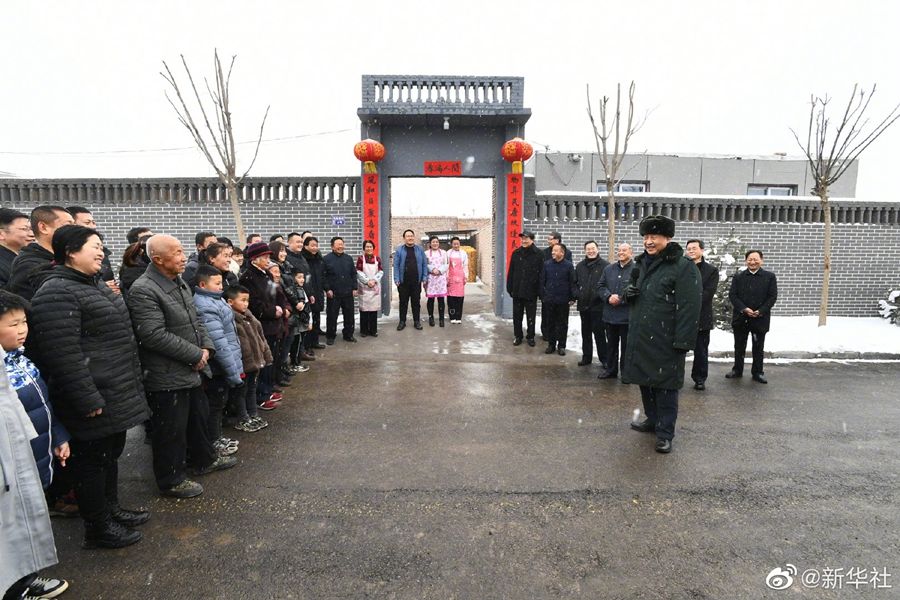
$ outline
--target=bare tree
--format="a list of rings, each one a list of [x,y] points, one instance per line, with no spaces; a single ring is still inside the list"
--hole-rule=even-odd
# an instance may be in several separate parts
[[[216,49],[214,53],[215,77],[214,87],[205,76],[203,80],[208,98],[202,98],[184,56],[180,56],[190,88],[189,92],[196,103],[193,114],[176,79],[167,63],[163,61],[165,72],[160,73],[170,86],[177,102],[166,91],[166,98],[175,111],[179,120],[190,133],[195,143],[212,167],[227,190],[239,239],[245,239],[245,235],[237,191],[237,187],[253,166],[257,157],[269,108],[267,107],[261,123],[253,157],[244,173],[238,176],[237,160],[230,102],[230,79],[236,56],[232,56],[228,70],[225,74]],[[198,108],[202,123],[199,127],[195,117]],[[215,120],[215,127],[211,124],[211,114]]]
[[[643,126],[650,113],[645,114],[642,119],[635,121],[634,108],[635,82],[631,81],[628,92],[628,110],[623,132],[622,111],[621,84],[617,84],[617,91],[614,116],[610,119],[607,111],[610,98],[604,95],[599,102],[599,111],[600,127],[599,130],[591,106],[590,85],[587,86],[587,111],[592,126],[598,153],[604,173],[607,197],[608,235],[609,246],[608,259],[611,263],[615,258],[615,226],[616,212],[614,191],[616,187],[629,172],[622,172],[622,163],[628,151],[628,146],[632,136]]]
[[[870,127],[866,113],[876,90],[875,84],[868,93],[856,84],[836,128],[829,129],[831,121],[827,114],[830,98],[810,95],[810,111],[807,140],[804,146],[795,130],[791,129],[796,141],[808,160],[814,183],[811,192],[819,198],[824,221],[823,277],[819,311],[818,327],[825,326],[827,321],[831,264],[832,216],[828,190],[858,158],[863,151],[900,117],[900,103],[896,106],[875,127]]]

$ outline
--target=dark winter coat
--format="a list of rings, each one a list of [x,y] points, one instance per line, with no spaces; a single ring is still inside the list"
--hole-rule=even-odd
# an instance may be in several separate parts
[[[760,268],[755,275],[748,270],[744,270],[736,274],[732,279],[729,297],[733,307],[732,325],[734,329],[762,333],[769,332],[771,311],[777,300],[777,279],[775,274]],[[751,318],[741,312],[746,308],[757,310],[761,313],[759,317]]]
[[[104,257],[102,261],[101,270],[98,277],[103,281],[110,281],[115,279],[115,278],[110,259],[112,252],[108,247],[103,246]]]
[[[527,248],[523,246],[518,248],[512,253],[507,274],[506,290],[513,299],[520,299],[528,301],[535,301],[540,291],[540,279],[544,262],[543,253],[533,244]]]
[[[680,245],[670,241],[656,260],[650,261],[650,256],[646,253],[638,257],[631,279],[640,291],[639,295],[630,301],[631,308],[628,337],[624,358],[623,382],[665,389],[680,389],[683,385],[686,352],[695,348],[700,310],[701,292],[699,271],[691,260],[686,258]]]
[[[586,258],[579,262],[575,268],[576,276],[577,298],[577,311],[582,312],[590,309],[596,312],[602,312],[604,305],[598,294],[598,285],[603,274],[603,271],[609,263],[604,259],[598,256],[595,260],[590,261]]]
[[[324,291],[323,287],[324,267],[321,252],[313,254],[304,249],[301,254],[306,261],[309,269],[305,280],[304,288],[308,297],[316,299],[311,305],[311,309],[315,312],[320,312],[324,310]]]
[[[193,368],[201,360],[203,348],[214,354],[215,347],[197,314],[190,291],[180,275],[171,280],[159,271],[155,264],[151,264],[132,286],[126,298],[130,310],[144,370],[144,386],[151,392],[190,389],[201,385],[200,373]],[[202,371],[210,377],[211,373],[208,366]]]
[[[605,323],[616,325],[628,325],[630,309],[624,293],[629,283],[632,271],[635,265],[634,260],[630,260],[625,266],[616,261],[604,268],[598,286],[598,297],[604,306],[603,319]],[[618,295],[621,300],[620,304],[614,306],[609,303],[610,295]]]
[[[548,304],[565,304],[576,299],[577,295],[577,289],[575,269],[570,261],[564,259],[558,262],[552,259],[544,262],[539,285],[541,302]]]
[[[202,253],[194,252],[189,255],[184,271],[181,275],[182,279],[192,288],[196,284],[195,279],[197,271],[202,264],[206,264],[206,261],[202,257]]]
[[[46,490],[53,478],[53,469],[54,449],[72,439],[58,418],[54,415],[47,387],[37,368],[24,354],[21,349],[9,352],[4,359],[7,376],[37,433],[38,437],[31,439],[31,446],[41,479],[42,485]]]
[[[340,298],[352,296],[354,292],[358,290],[357,272],[355,262],[349,254],[345,253],[339,254],[332,252],[324,257],[324,288],[326,292],[331,291],[335,297]]]
[[[4,246],[0,245],[0,287],[5,288],[7,285],[11,275],[12,264],[15,259],[17,254]]]
[[[233,388],[243,383],[240,376],[243,371],[241,350],[235,327],[233,310],[224,300],[221,292],[214,292],[197,287],[194,294],[194,302],[199,316],[215,346],[216,352],[210,363],[213,374],[225,378]]]
[[[302,252],[298,253],[295,253],[288,249],[287,252],[287,260],[291,265],[293,272],[303,272],[308,278],[310,271],[310,267]]]
[[[719,284],[719,271],[704,259],[701,259],[700,263],[696,263],[700,274],[702,290],[701,301],[701,310],[699,320],[699,330],[705,331],[712,330],[715,326],[713,315],[713,300]]]
[[[295,299],[291,299],[292,303],[292,313],[289,320],[290,334],[298,334],[307,331],[309,325],[311,320],[311,312],[309,303],[303,288],[298,287],[294,289],[296,294]],[[298,311],[296,305],[303,302],[303,309]]]
[[[254,373],[271,364],[273,359],[269,345],[266,341],[262,327],[260,323],[249,310],[241,313],[232,308],[234,315],[236,332],[239,339],[243,368],[244,373]]]
[[[250,291],[249,310],[261,323],[266,336],[283,336],[285,325],[284,317],[276,317],[276,307],[281,306],[283,310],[290,308],[287,298],[281,290],[279,285],[274,282],[270,273],[251,265],[240,279],[240,283]]]
[[[55,266],[33,298],[30,322],[33,331],[29,351],[48,384],[50,397],[57,416],[74,438],[84,440],[100,439],[126,430],[147,420],[150,415],[141,380],[141,363],[138,358],[138,349],[125,301],[95,276],[90,276],[65,266]],[[87,414],[102,408],[101,414],[89,418]]]
[[[6,287],[7,290],[24,298],[30,300],[48,275],[54,257],[52,253],[41,246],[36,242],[32,242],[23,248],[12,263],[10,279]]]

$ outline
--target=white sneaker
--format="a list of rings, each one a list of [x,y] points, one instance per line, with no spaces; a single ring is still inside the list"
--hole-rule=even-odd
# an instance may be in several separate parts
[[[306,372],[310,370],[310,366],[303,364],[296,366],[296,372],[301,373]]]
[[[26,593],[26,597],[45,599],[54,598],[67,590],[69,586],[68,581],[61,579],[36,577],[29,587]]]

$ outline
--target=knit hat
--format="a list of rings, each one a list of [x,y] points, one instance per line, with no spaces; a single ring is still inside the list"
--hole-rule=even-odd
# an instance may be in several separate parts
[[[655,234],[671,238],[675,237],[675,221],[669,218],[661,215],[651,215],[646,217],[640,222],[639,231],[640,235]]]
[[[245,259],[250,262],[259,257],[265,255],[271,255],[272,253],[267,243],[262,242],[258,242],[251,244],[245,248],[244,253]]]

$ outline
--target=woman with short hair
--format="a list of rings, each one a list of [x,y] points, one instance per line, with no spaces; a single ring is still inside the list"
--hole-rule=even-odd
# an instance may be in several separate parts
[[[427,262],[428,276],[426,287],[427,308],[430,326],[435,326],[434,311],[435,299],[437,299],[439,314],[439,326],[444,328],[445,300],[447,293],[447,272],[448,268],[447,257],[447,252],[440,248],[440,242],[438,236],[430,236],[429,241],[429,246],[425,253]]]
[[[380,282],[383,276],[383,270],[381,260],[375,253],[375,243],[371,240],[365,240],[363,244],[363,254],[357,259],[356,263],[359,285],[360,337],[377,337],[377,324],[378,312],[381,308],[381,287]]]
[[[448,266],[447,281],[447,295],[448,315],[451,324],[461,324],[466,283],[468,279],[469,268],[468,255],[460,246],[460,237],[454,236],[451,240],[451,248],[447,253]]]

